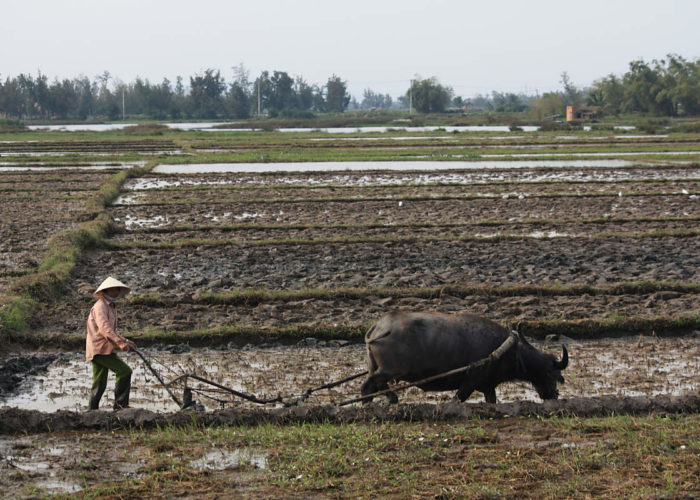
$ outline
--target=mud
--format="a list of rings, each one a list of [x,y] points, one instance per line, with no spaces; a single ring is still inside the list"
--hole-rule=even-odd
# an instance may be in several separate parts
[[[698,227],[698,219],[673,219],[641,221],[633,220],[619,220],[580,222],[573,221],[561,222],[548,222],[504,223],[488,222],[459,225],[447,225],[409,226],[391,225],[357,228],[338,226],[327,227],[310,225],[305,227],[261,227],[257,225],[224,227],[217,228],[205,227],[199,229],[170,231],[160,224],[165,224],[165,216],[150,220],[128,217],[123,221],[125,231],[112,235],[112,240],[118,242],[137,242],[145,240],[152,243],[172,243],[179,240],[204,239],[215,242],[225,240],[235,243],[268,241],[311,240],[342,238],[352,239],[361,234],[364,238],[405,239],[427,239],[432,238],[457,239],[515,237],[528,238],[548,238],[565,237],[572,238],[595,237],[604,234],[631,236],[667,231],[676,232],[691,232]]]
[[[308,188],[294,187],[294,189],[269,187],[265,189],[225,189],[219,186],[213,187],[201,186],[194,189],[181,188],[165,190],[147,190],[122,196],[115,204],[133,205],[157,203],[170,206],[179,203],[208,203],[257,202],[270,199],[296,201],[314,199],[322,200],[331,198],[354,199],[371,199],[375,198],[398,199],[422,197],[429,198],[508,198],[554,196],[582,196],[586,195],[637,196],[647,194],[700,194],[700,182],[688,180],[680,181],[648,182],[604,182],[537,184],[539,183],[510,183],[483,185],[379,186],[347,187],[318,187]]]
[[[364,225],[369,224],[386,224],[449,223],[462,224],[479,221],[507,221],[516,222],[532,219],[559,219],[690,217],[700,215],[700,202],[684,195],[673,195],[621,197],[617,195],[610,196],[549,198],[544,197],[496,199],[407,200],[400,203],[394,200],[380,201],[339,201],[286,203],[234,202],[219,204],[209,204],[158,206],[115,207],[110,212],[120,226],[128,216],[147,221],[159,217],[164,218],[159,227],[210,225],[214,226],[249,223],[262,224],[321,224],[325,225],[340,224]],[[147,222],[140,227],[150,226]]]
[[[74,173],[59,174],[35,173],[24,172],[20,174],[3,173],[0,177],[0,239],[0,287],[7,287],[13,278],[35,270],[39,265],[48,240],[52,236],[66,230],[76,228],[81,222],[88,196],[111,174],[93,173],[78,174]]]
[[[371,185],[398,185],[449,183],[537,182],[557,180],[566,181],[618,181],[648,179],[672,179],[676,180],[697,178],[697,167],[661,166],[639,166],[624,168],[609,168],[561,169],[549,168],[484,170],[453,170],[449,172],[402,172],[391,173],[374,171],[333,173],[318,172],[313,174],[301,173],[271,174],[232,173],[175,175],[160,175],[152,174],[136,179],[129,180],[124,186],[125,190],[139,190],[166,187],[210,185],[254,186],[275,184],[309,186],[320,185],[362,186]]]
[[[198,290],[222,291],[253,288],[298,290],[303,288],[348,287],[437,287],[449,284],[510,284],[575,283],[598,284],[635,280],[697,282],[700,277],[700,237],[639,238],[612,237],[603,240],[563,238],[549,239],[415,242],[294,244],[274,246],[189,247],[146,250],[139,249],[111,251],[107,254],[97,251],[87,252],[74,276],[80,288],[94,282],[93,269],[101,268],[105,275],[119,276],[131,283],[138,283],[138,293],[177,291],[194,293]]]
[[[575,398],[537,403],[529,401],[493,404],[484,403],[404,404],[389,406],[374,403],[363,407],[342,407],[329,406],[264,409],[232,408],[208,412],[193,412],[189,411],[167,414],[160,414],[142,409],[127,409],[116,412],[93,411],[80,413],[67,411],[44,413],[34,410],[0,409],[0,434],[38,433],[47,431],[58,432],[81,430],[104,430],[196,425],[201,426],[256,425],[272,424],[283,425],[309,423],[378,423],[385,422],[454,421],[474,419],[494,419],[514,417],[537,417],[568,416],[591,417],[617,415],[629,415],[698,413],[700,409],[700,395],[683,396]]]
[[[47,370],[48,366],[59,357],[53,354],[45,354],[43,355],[34,355],[15,357],[6,360],[0,367],[0,398],[6,397],[19,386],[26,377],[38,374]]]
[[[216,349],[190,348],[186,345],[172,346],[164,350],[153,348],[143,349],[144,354],[167,381],[187,373],[204,377],[236,390],[266,398],[283,397],[285,401],[295,400],[306,389],[319,386],[365,370],[365,345],[336,341],[306,339],[293,346],[276,345],[265,347],[246,346],[238,348],[231,345]],[[560,386],[560,398],[611,396],[680,396],[699,393],[700,387],[700,338],[691,337],[671,338],[641,337],[634,339],[605,339],[597,341],[574,341],[570,339],[536,342],[538,347],[557,356],[561,354],[560,342],[566,343],[571,362],[565,372],[566,383]],[[25,376],[25,382],[14,393],[0,399],[0,406],[44,411],[85,410],[89,396],[91,369],[82,352],[61,355],[44,374]],[[131,406],[158,412],[172,411],[177,407],[135,354],[119,354],[133,368]],[[211,410],[221,406],[252,407],[256,405],[192,380],[188,386],[205,392],[195,392],[195,399]],[[333,404],[358,395],[363,378],[359,378],[335,388],[314,393],[307,401],[307,405]],[[500,385],[497,390],[499,401],[541,401],[529,383],[514,382]],[[425,393],[415,387],[400,393],[400,401],[415,403],[425,402],[440,403],[451,401],[455,391]],[[112,408],[112,378],[102,401],[102,408]],[[484,401],[481,393],[475,393],[469,401]],[[176,395],[181,396],[184,385],[174,385]]]
[[[413,156],[403,156],[402,161],[323,161],[259,163],[200,163],[178,164],[160,164],[153,169],[153,173],[166,174],[229,173],[312,172],[364,171],[369,170],[408,171],[468,169],[480,170],[484,169],[545,168],[594,168],[598,167],[619,168],[634,166],[634,162],[626,160],[613,159],[553,160],[549,159],[539,160],[496,160],[458,161],[430,160],[431,155],[417,155]],[[610,157],[614,158],[616,154],[612,153]]]
[[[618,316],[652,320],[657,317],[677,318],[696,313],[700,308],[700,293],[659,292],[643,294],[551,296],[534,294],[500,297],[484,294],[457,297],[447,294],[431,299],[411,297],[399,298],[369,296],[365,298],[337,297],[327,299],[283,300],[267,300],[257,304],[217,304],[204,301],[198,302],[175,290],[172,299],[159,305],[132,303],[120,308],[120,324],[127,331],[139,332],[154,328],[167,332],[176,331],[188,332],[199,329],[225,329],[235,326],[240,328],[260,329],[260,337],[264,338],[265,331],[299,326],[309,328],[328,328],[340,325],[368,325],[388,310],[432,310],[446,312],[472,311],[506,323],[515,324],[519,321],[551,320],[556,322],[566,318],[571,321],[597,319],[602,321]],[[91,299],[84,296],[46,310],[42,332],[51,335],[65,332],[81,336],[84,332],[84,316],[91,306]]]

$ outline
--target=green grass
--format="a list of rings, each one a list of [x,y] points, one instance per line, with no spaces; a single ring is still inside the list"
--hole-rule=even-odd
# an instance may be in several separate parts
[[[700,489],[697,473],[697,455],[700,451],[699,415],[653,416],[591,418],[508,418],[500,420],[471,420],[446,423],[309,424],[207,427],[188,425],[145,431],[127,431],[125,445],[139,450],[144,464],[140,478],[116,482],[97,477],[90,488],[76,495],[81,498],[166,497],[231,495],[258,498],[511,498],[672,497],[695,496]],[[211,450],[245,450],[265,460],[262,470],[246,460],[221,472],[196,469],[192,463]],[[98,438],[90,441],[90,456],[95,454]]]

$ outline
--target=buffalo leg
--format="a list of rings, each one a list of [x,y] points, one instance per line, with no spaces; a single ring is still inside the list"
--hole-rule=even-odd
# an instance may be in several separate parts
[[[388,389],[388,378],[384,376],[375,374],[369,376],[362,386],[361,389],[361,395],[364,396]],[[386,394],[389,403],[394,404],[398,403],[398,398],[395,392],[393,391]],[[363,402],[367,403],[371,402],[373,398],[369,398]]]
[[[477,389],[484,393],[484,394],[488,402],[495,402],[495,392],[494,388],[488,389],[485,391],[481,391],[480,385],[483,380],[488,379],[488,372],[482,373],[477,376],[471,376],[464,379],[461,384],[456,394],[456,398],[463,402],[469,398],[473,391]],[[489,401],[489,397],[493,396],[493,401]]]
[[[463,402],[467,400],[476,388],[473,384],[468,381],[464,381],[459,388],[456,394],[456,398],[461,402]]]
[[[497,400],[495,391],[495,387],[491,387],[482,391],[484,395],[485,399],[486,402],[491,403],[497,403]]]

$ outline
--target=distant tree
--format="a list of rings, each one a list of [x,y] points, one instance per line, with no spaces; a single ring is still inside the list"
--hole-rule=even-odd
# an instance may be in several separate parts
[[[270,79],[271,87],[271,93],[268,103],[270,110],[279,111],[286,109],[295,109],[297,106],[296,97],[294,89],[294,81],[286,72],[278,71],[274,71],[273,75]]]
[[[418,79],[413,81],[411,87],[406,94],[407,99],[411,93],[413,106],[417,111],[424,113],[437,113],[445,111],[452,97],[452,89],[441,85],[434,76],[431,78],[422,80]]]
[[[393,103],[391,96],[388,94],[383,95],[378,93],[373,92],[371,89],[368,88],[363,91],[363,99],[359,106],[363,109],[371,109],[375,108],[380,109],[390,109]]]
[[[312,109],[314,104],[314,94],[318,92],[318,87],[307,84],[301,77],[297,77],[295,81],[294,88],[297,101],[296,106],[297,109],[306,111]]]
[[[227,115],[233,118],[242,119],[250,117],[250,112],[251,106],[250,101],[250,97],[245,88],[241,82],[236,81],[231,84],[225,99],[226,105]]]
[[[670,99],[673,108],[674,114],[681,114],[694,115],[700,113],[700,59],[694,62],[688,61],[678,55],[670,54],[667,57],[667,65],[663,68],[665,87],[662,91],[662,99]]]
[[[577,106],[582,104],[584,100],[583,92],[572,83],[568,74],[565,70],[561,75],[561,79],[560,82],[564,88],[563,97],[566,105]]]
[[[624,98],[624,87],[622,81],[616,75],[611,74],[606,77],[595,81],[589,91],[589,97],[588,101],[589,105],[601,106],[605,114],[614,115],[618,115],[622,110]]]
[[[190,104],[194,118],[215,118],[223,113],[223,94],[225,90],[225,83],[218,70],[207,69],[203,75],[198,75],[194,77],[190,77]]]
[[[563,116],[566,104],[562,94],[557,92],[544,93],[541,97],[531,100],[529,104],[529,112],[533,117],[539,121],[549,120],[559,116]]]
[[[526,100],[528,98],[512,93],[502,93],[494,91],[492,94],[492,107],[494,111],[506,113],[516,113],[524,111],[527,107]]]
[[[347,82],[344,81],[339,77],[333,74],[328,80],[325,87],[326,89],[326,95],[325,99],[326,103],[326,110],[332,112],[344,112],[350,101],[350,96],[347,92]]]

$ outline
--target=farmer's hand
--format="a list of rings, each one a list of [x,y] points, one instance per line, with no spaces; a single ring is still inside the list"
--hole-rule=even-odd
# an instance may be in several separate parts
[[[137,349],[137,348],[136,344],[132,341],[131,340],[127,340],[127,346],[125,350],[128,351]]]

